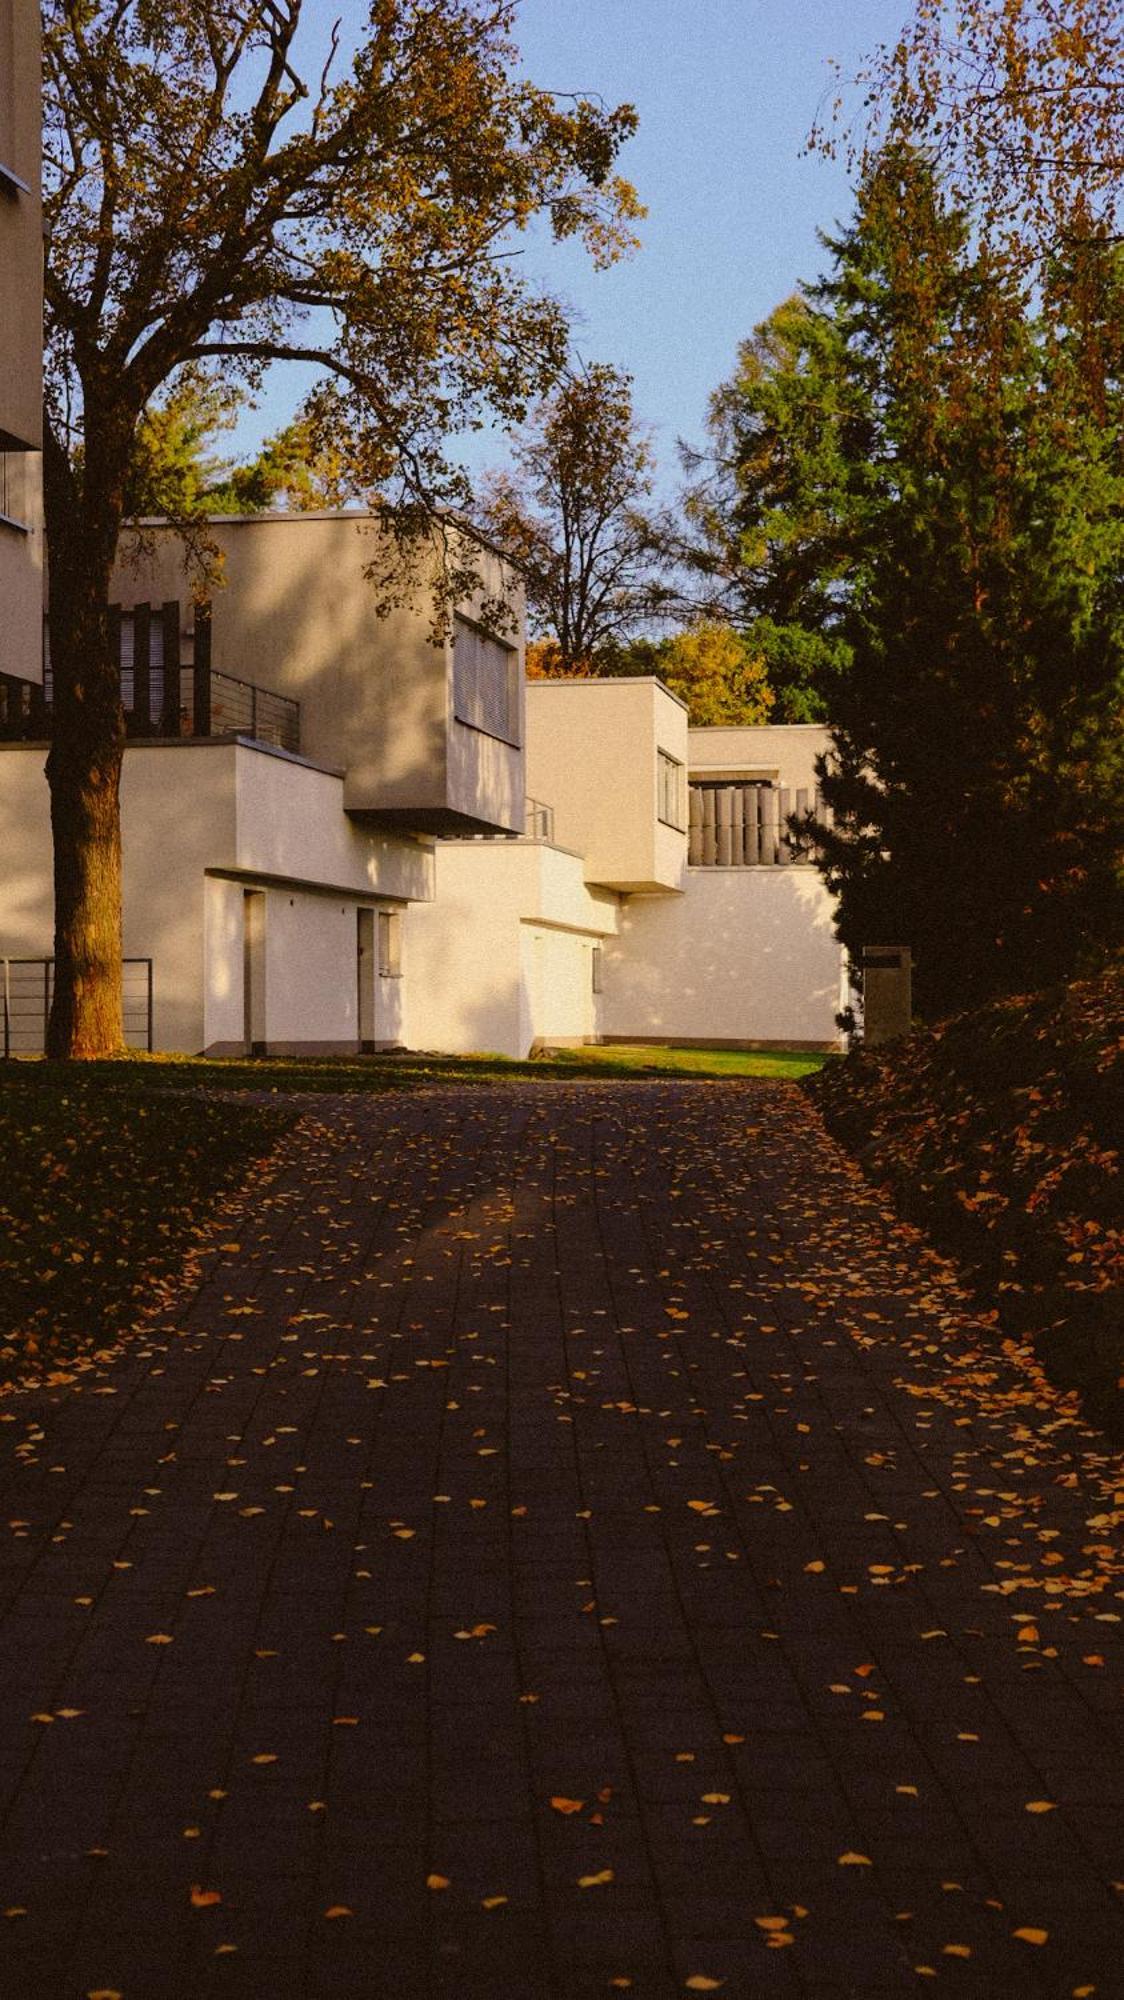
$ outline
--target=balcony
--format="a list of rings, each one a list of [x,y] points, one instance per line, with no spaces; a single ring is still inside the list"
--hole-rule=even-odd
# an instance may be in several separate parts
[[[157,608],[142,605],[129,612],[114,611],[113,628],[127,740],[156,741],[243,737],[299,755],[300,749],[300,702],[210,666],[210,620],[197,608],[190,662],[182,658],[179,606],[174,603]],[[42,687],[0,674],[0,741],[44,740],[51,735],[52,673],[47,664]]]

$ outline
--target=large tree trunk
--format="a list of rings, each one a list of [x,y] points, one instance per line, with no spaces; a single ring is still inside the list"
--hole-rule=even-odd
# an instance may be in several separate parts
[[[108,613],[109,590],[122,511],[127,450],[121,448],[122,425],[107,459],[87,421],[87,456],[80,488],[58,442],[48,439],[45,453],[49,607],[53,697],[52,741],[47,763],[54,851],[55,923],[55,975],[46,1051],[53,1058],[84,1059],[118,1054],[123,1049],[121,863],[119,791],[124,735],[117,661],[111,649]]]

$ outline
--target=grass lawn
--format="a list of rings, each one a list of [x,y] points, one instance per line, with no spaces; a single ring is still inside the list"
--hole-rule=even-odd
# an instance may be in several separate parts
[[[293,1122],[293,1114],[281,1106],[233,1105],[200,1097],[110,1092],[79,1073],[38,1065],[8,1065],[3,1079],[18,1078],[17,1087],[0,1088],[0,1227],[5,1275],[0,1290],[0,1383],[23,1379],[65,1379],[115,1342],[166,1275],[177,1269],[224,1192],[236,1186]]]
[[[817,1072],[829,1058],[815,1052],[730,1050],[613,1045],[562,1049],[521,1062],[488,1052],[459,1057],[417,1053],[352,1057],[220,1059],[180,1056],[135,1056],[83,1065],[77,1073],[86,1092],[101,1089],[141,1093],[211,1089],[264,1091],[377,1092],[430,1087],[440,1083],[487,1084],[516,1080],[679,1076],[697,1078],[758,1077],[797,1080]],[[76,1076],[74,1068],[35,1061],[13,1063],[0,1072],[0,1089],[59,1085]]]

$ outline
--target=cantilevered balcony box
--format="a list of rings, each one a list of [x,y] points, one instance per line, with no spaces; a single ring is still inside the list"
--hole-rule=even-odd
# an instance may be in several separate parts
[[[481,599],[459,606],[451,633],[442,635],[435,622],[435,598],[422,566],[411,596],[383,617],[371,573],[383,565],[391,546],[384,518],[377,513],[347,512],[217,517],[209,525],[222,559],[222,586],[211,589],[211,657],[214,670],[300,702],[302,755],[344,774],[343,809],[371,826],[422,833],[520,832],[524,820],[522,597],[491,549],[477,550],[484,594],[510,602],[511,622],[500,637],[485,627]],[[113,590],[122,607],[179,599],[190,617],[191,584],[182,541],[166,523],[144,522],[124,541]]]
[[[683,889],[687,860],[687,709],[657,678],[635,678],[529,682],[527,689],[527,791],[553,809],[556,842],[584,855],[586,882],[620,891],[652,894]]]

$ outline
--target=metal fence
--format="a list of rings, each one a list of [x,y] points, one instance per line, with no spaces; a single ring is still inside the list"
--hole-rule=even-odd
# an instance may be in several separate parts
[[[54,958],[4,958],[0,962],[3,984],[3,1058],[43,1054],[54,983]],[[153,961],[149,958],[123,959],[123,1019],[125,1043],[130,1049],[153,1051]]]

